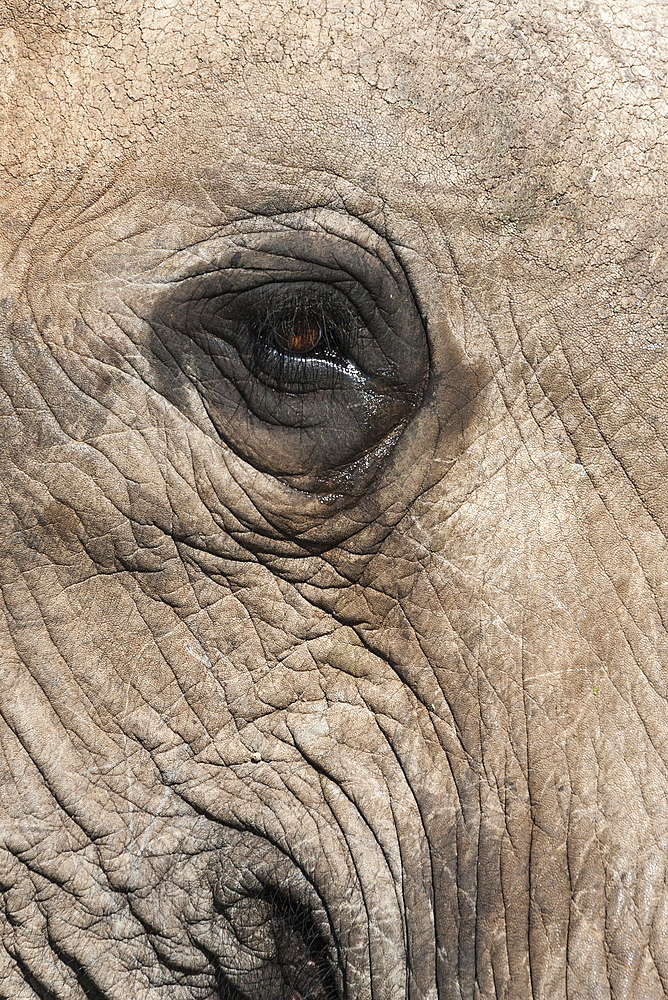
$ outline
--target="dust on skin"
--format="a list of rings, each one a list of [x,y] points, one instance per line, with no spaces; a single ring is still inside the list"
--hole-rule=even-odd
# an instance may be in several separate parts
[[[660,4],[303,4],[6,4],[2,18],[3,168],[3,499],[2,818],[0,995],[121,998],[282,997],[276,926],[289,926],[292,966],[320,970],[291,996],[422,997],[658,998],[665,995],[665,735],[665,215],[665,12]],[[175,396],[175,359],[154,349],[150,319],[170,282],[266,232],[317,232],[395,256],[410,286],[429,345],[430,381],[417,412],[373,467],[354,466],[343,497],[322,498],[264,472],[225,445],[189,379]],[[289,922],[304,910],[313,933]]]

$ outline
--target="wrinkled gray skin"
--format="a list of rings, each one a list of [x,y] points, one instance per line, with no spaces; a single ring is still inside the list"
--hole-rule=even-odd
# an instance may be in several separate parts
[[[668,993],[667,410],[666,208],[668,194],[666,5],[648,0],[503,4],[497,0],[343,3],[190,0],[11,3],[0,16],[2,119],[1,585],[3,609],[0,740],[0,996],[6,1000],[428,1000],[503,998],[515,1000],[654,1000]],[[400,366],[422,370],[370,443],[330,423],[323,389],[300,396],[277,390],[293,421],[252,416],[231,376],[204,379],[186,316],[178,334],[166,333],[173,296],[188,300],[188,276],[255,273],[274,281],[267,240],[299,270],[301,249],[317,236],[344,272],[355,254],[366,256],[373,307],[403,340]],[[383,400],[353,387],[355,420],[382,420]]]

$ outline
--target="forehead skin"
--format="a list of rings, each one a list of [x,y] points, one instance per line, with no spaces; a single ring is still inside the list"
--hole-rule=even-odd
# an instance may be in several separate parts
[[[351,181],[394,190],[412,182],[465,199],[486,220],[528,220],[560,203],[559,219],[567,214],[569,195],[605,216],[618,215],[629,196],[648,202],[664,148],[661,125],[665,112],[664,65],[655,47],[662,36],[662,6],[647,4],[603,5],[399,4],[367,4],[363,10],[339,4],[82,4],[9,6],[3,38],[8,135],[23,155],[12,173],[23,177],[47,170],[80,169],[93,156],[109,161],[130,152],[143,157],[166,145],[186,158],[195,132],[212,156],[223,154],[242,128],[246,155],[272,152],[277,163],[294,160],[301,169],[339,171]],[[25,129],[33,142],[20,141]]]
[[[627,256],[634,249],[655,250],[662,234],[648,239],[657,200],[664,192],[665,67],[655,47],[662,34],[660,5],[622,5],[617,9],[589,4],[509,6],[494,3],[365,5],[363,11],[336,4],[93,4],[59,5],[25,4],[4,17],[5,164],[9,180],[61,184],[91,164],[144,163],[145,184],[156,183],[156,164],[167,158],[174,172],[162,181],[186,188],[206,173],[210,184],[230,173],[229,156],[239,157],[263,194],[284,183],[290,167],[312,176],[320,173],[331,190],[349,182],[398,211],[417,196],[439,214],[452,213],[449,228],[480,226],[508,236],[571,270],[595,255]]]

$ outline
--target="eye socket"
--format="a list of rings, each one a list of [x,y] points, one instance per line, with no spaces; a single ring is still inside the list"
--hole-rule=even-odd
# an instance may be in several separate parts
[[[429,368],[425,333],[405,275],[386,245],[383,256],[351,240],[318,232],[282,232],[257,234],[255,244],[212,263],[206,270],[176,283],[159,301],[150,320],[155,339],[154,352],[167,360],[175,375],[165,381],[165,393],[187,412],[194,412],[192,386],[214,429],[235,452],[258,469],[291,480],[298,480],[300,487],[329,493],[335,477],[360,461],[366,470],[409,420],[422,398]]]
[[[328,949],[307,911],[274,891],[269,895],[242,899],[224,911],[223,917],[231,929],[236,945],[235,951],[219,963],[216,973],[218,1000],[336,1000],[337,994],[328,961]]]

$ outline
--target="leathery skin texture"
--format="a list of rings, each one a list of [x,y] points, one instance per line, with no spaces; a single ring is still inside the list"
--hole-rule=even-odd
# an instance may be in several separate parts
[[[660,2],[340,0],[5,1],[0,14],[2,156],[0,417],[2,653],[0,667],[0,998],[14,1000],[655,1000],[668,993],[666,584],[667,302],[666,4]]]

